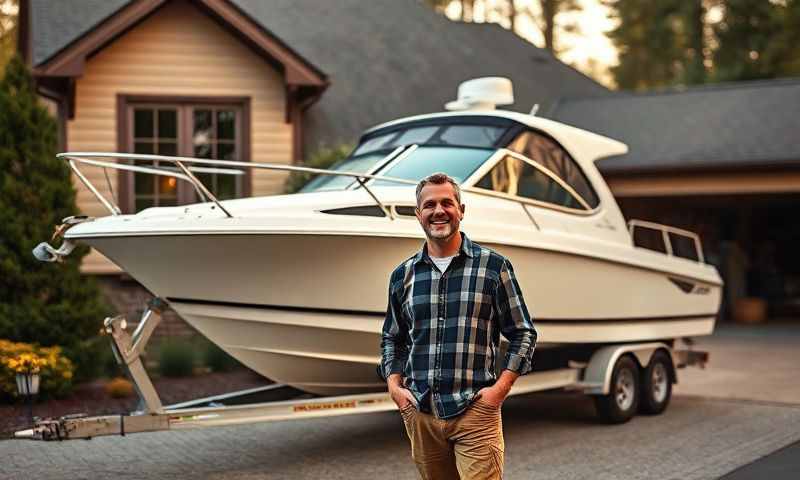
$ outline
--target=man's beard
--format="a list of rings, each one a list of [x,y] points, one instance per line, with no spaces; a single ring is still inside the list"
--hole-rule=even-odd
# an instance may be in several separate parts
[[[452,223],[448,223],[441,228],[434,230],[434,226],[430,224],[425,230],[425,232],[428,238],[439,240],[445,240],[453,236],[455,232]]]

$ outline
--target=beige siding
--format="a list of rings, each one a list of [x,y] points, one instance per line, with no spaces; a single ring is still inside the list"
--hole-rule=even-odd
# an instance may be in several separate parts
[[[249,97],[251,114],[251,161],[288,164],[292,162],[292,128],[285,120],[285,91],[280,73],[215,22],[187,3],[174,1],[118,39],[87,61],[84,75],[78,79],[76,87],[76,116],[69,122],[67,146],[70,151],[117,151],[117,94]],[[254,170],[252,180],[253,195],[275,194],[281,191],[285,174]],[[108,215],[107,211],[84,186],[78,185],[78,206],[83,213],[95,216]],[[118,271],[112,264],[94,252],[84,261],[84,271],[97,273]],[[88,167],[83,172],[105,195],[109,195],[108,187],[102,170]],[[115,194],[118,190],[115,171],[108,171]]]

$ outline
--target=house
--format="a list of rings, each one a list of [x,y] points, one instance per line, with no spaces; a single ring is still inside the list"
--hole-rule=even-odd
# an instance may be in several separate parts
[[[58,114],[63,150],[149,153],[284,164],[301,163],[305,154],[323,146],[355,141],[364,128],[399,117],[442,110],[444,103],[455,98],[457,85],[466,79],[489,75],[507,76],[515,82],[516,110],[527,112],[536,104],[547,110],[562,96],[587,97],[613,95],[604,87],[497,25],[453,23],[416,0],[164,0],[21,0],[19,48],[31,66],[40,93]],[[115,171],[85,170],[90,180],[127,213],[151,206],[191,202],[195,194],[174,181]],[[93,251],[84,261],[83,272],[97,276],[118,310],[129,313],[141,308],[148,293],[105,258]],[[285,174],[261,170],[240,178],[209,174],[205,183],[220,198],[281,193]],[[97,216],[109,214],[90,192],[78,184],[78,208],[85,214]]]
[[[598,98],[564,98],[550,109],[546,115],[559,121],[619,139],[630,146],[627,154],[598,161],[598,166],[618,200],[626,218],[639,218],[683,227],[701,234],[709,261],[717,265],[725,281],[725,317],[741,315],[757,318],[767,310],[770,317],[797,319],[800,315],[800,255],[796,247],[800,241],[800,223],[796,220],[800,201],[800,78],[700,86],[686,89]]]

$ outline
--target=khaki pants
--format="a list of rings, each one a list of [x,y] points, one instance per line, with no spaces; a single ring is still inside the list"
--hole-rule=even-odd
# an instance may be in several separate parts
[[[504,444],[500,409],[477,400],[460,416],[448,419],[441,419],[418,411],[412,406],[405,408],[401,412],[412,449],[412,456],[423,480],[476,479],[501,479],[504,465]]]

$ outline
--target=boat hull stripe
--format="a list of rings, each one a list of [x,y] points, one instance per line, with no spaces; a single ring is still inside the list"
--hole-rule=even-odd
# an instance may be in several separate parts
[[[298,312],[324,314],[384,317],[386,312],[367,311],[288,306],[284,305],[269,305],[193,299],[179,298],[166,298],[169,303],[177,303],[253,309],[276,310],[291,312]],[[706,320],[717,316],[716,311],[711,313],[671,316],[633,317],[603,318],[550,318],[534,317],[534,322],[554,322],[585,323],[589,324],[623,322],[645,322],[691,320]]]

